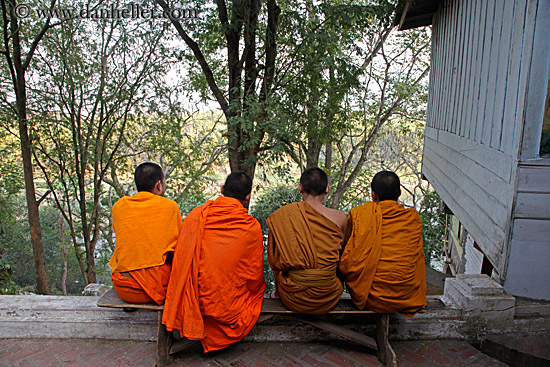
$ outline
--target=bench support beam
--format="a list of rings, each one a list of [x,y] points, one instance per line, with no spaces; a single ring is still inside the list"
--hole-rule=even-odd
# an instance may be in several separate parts
[[[376,340],[368,336],[338,325],[305,315],[300,315],[294,314],[292,315],[283,315],[288,318],[305,323],[338,336],[376,351],[378,359],[388,367],[397,367],[397,360],[396,355],[389,341],[389,314],[376,314]]]
[[[387,366],[393,367],[397,367],[397,358],[395,353],[389,342],[388,335],[389,337],[389,314],[377,314],[376,331],[376,340],[378,353],[377,355],[379,360]]]
[[[170,350],[173,343],[173,337],[172,332],[168,332],[165,325],[162,324],[163,311],[159,309],[158,314],[158,318],[157,341],[157,346],[156,367],[166,367],[170,361]]]

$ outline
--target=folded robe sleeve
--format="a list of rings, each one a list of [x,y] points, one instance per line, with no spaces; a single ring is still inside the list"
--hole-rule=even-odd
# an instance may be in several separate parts
[[[204,324],[199,305],[198,276],[199,268],[200,251],[206,217],[211,201],[193,210],[185,219],[181,227],[172,264],[173,271],[169,283],[163,316],[163,322],[169,331],[176,329],[180,330],[181,334],[191,340],[200,340],[205,337]]]

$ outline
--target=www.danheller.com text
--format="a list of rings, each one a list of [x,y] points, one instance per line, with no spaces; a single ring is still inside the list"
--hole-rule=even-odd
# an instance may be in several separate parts
[[[180,8],[168,9],[163,9],[159,7],[145,7],[139,4],[132,3],[120,8],[116,7],[113,3],[109,6],[101,6],[95,7],[88,4],[80,9],[74,8],[34,8],[27,4],[20,4],[13,8],[14,13],[17,18],[22,19],[29,18],[35,13],[36,17],[40,19],[59,19],[63,20],[68,19],[168,19],[172,18],[180,20],[197,18],[199,11],[193,8],[185,9]]]

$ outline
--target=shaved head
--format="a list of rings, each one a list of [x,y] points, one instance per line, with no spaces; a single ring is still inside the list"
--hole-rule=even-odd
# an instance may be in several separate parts
[[[328,185],[328,177],[326,173],[321,169],[317,167],[310,167],[305,170],[302,174],[300,178],[300,183],[305,193],[316,196],[324,194]]]
[[[224,185],[223,191],[223,195],[229,197],[237,199],[241,201],[245,199],[247,195],[251,193],[252,185],[252,179],[246,172],[242,171],[233,171],[227,178]]]
[[[400,182],[399,178],[395,172],[389,171],[379,171],[373,178],[371,184],[371,188],[373,192],[377,195],[380,201],[389,200],[393,200],[397,201],[400,195],[401,195]]]
[[[154,163],[150,162],[146,162],[141,164],[136,168],[134,177],[137,190],[140,191],[145,191],[152,192],[157,182],[164,180],[164,174],[162,168],[158,165]]]

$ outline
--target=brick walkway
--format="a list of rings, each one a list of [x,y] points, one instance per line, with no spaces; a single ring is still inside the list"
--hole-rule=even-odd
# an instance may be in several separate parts
[[[243,342],[234,345],[224,350],[204,355],[199,348],[177,355],[171,366],[210,367],[228,366],[241,367],[289,367],[293,366],[312,367],[330,367],[383,366],[371,352],[364,352],[350,343],[339,342],[310,344],[306,343],[247,343]],[[0,339],[0,367],[72,366],[103,367],[152,366],[155,359],[155,343],[119,342],[85,339],[53,340],[35,339]],[[398,357],[398,362],[400,367],[415,366],[478,366],[497,367],[506,365],[480,352],[466,342],[454,340],[432,340],[424,341],[392,342]]]

